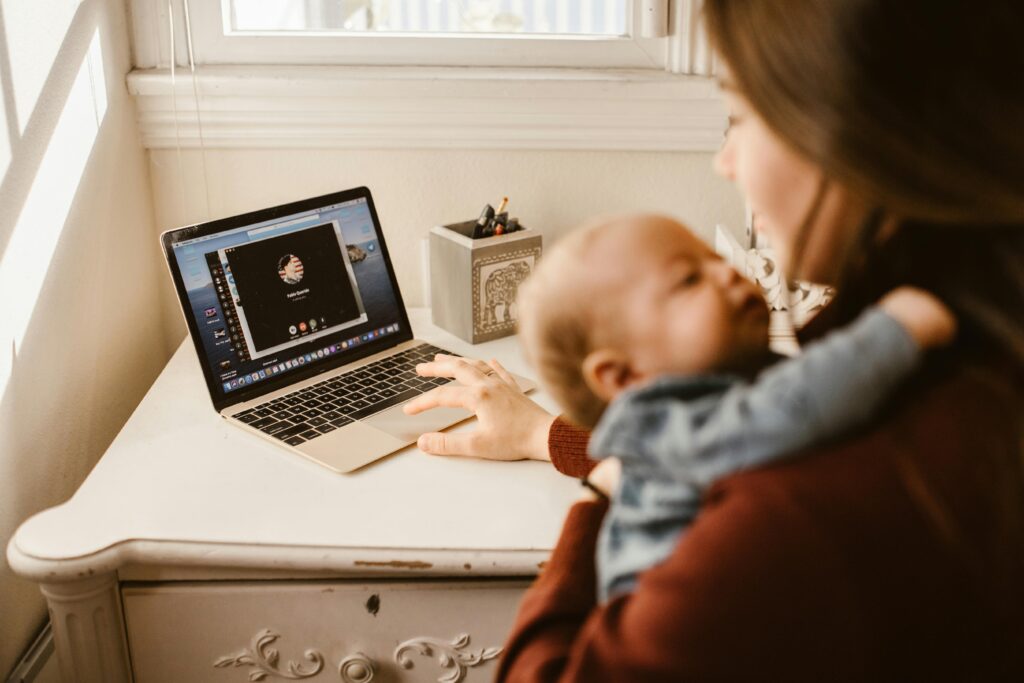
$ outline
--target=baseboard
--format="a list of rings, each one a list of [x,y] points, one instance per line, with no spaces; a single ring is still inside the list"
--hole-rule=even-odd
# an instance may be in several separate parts
[[[6,683],[35,683],[42,671],[50,661],[54,652],[53,636],[50,624],[48,620],[44,627],[15,667]]]

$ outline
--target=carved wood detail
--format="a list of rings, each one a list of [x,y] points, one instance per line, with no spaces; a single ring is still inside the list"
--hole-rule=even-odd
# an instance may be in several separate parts
[[[339,675],[344,683],[370,683],[374,677],[376,666],[372,659],[360,652],[358,652],[343,659],[339,666]]]
[[[285,672],[278,669],[279,652],[271,646],[280,636],[269,629],[263,629],[254,636],[249,649],[244,650],[235,655],[222,657],[215,661],[213,666],[217,668],[250,666],[254,668],[248,675],[249,681],[263,681],[269,676],[291,680],[307,679],[317,675],[323,669],[324,659],[321,653],[312,649],[305,650],[304,655],[311,664],[304,670],[301,665],[289,660]]]
[[[41,589],[48,603],[54,637],[54,643],[62,679],[69,683],[100,681],[107,683],[130,683],[131,677],[127,644],[124,634],[123,614],[116,576],[111,573],[88,576],[79,581],[63,583],[43,583]]]
[[[471,637],[467,634],[461,634],[449,643],[439,639],[424,637],[412,638],[400,644],[395,650],[394,659],[403,669],[411,669],[414,665],[408,654],[411,650],[425,656],[432,656],[436,652],[438,661],[442,668],[451,670],[440,675],[437,683],[460,683],[464,678],[468,668],[477,666],[500,655],[502,648],[498,647],[485,648],[476,653],[463,651],[469,643]]]

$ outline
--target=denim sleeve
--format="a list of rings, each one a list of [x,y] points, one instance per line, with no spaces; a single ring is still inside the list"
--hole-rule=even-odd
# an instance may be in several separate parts
[[[621,401],[614,402],[593,436],[592,451],[603,456],[613,455],[659,466],[668,476],[703,487],[734,471],[774,460],[836,435],[867,420],[889,394],[916,366],[922,352],[904,328],[876,306],[863,313],[854,323],[808,346],[800,356],[782,361],[762,372],[753,383],[733,382],[717,391],[689,400],[671,399],[663,391],[639,391]]]

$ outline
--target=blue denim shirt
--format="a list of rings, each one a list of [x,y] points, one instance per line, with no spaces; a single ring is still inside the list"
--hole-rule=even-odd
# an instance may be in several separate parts
[[[633,588],[638,574],[665,559],[698,514],[702,492],[717,480],[738,471],[776,461],[805,448],[834,437],[868,419],[894,388],[914,370],[922,354],[919,347],[899,323],[875,306],[861,315],[855,322],[807,346],[801,355],[775,363],[751,382],[735,376],[716,374],[662,378],[619,396],[607,408],[593,434],[588,448],[592,458],[620,457],[623,474],[598,538],[597,569],[600,600]]]

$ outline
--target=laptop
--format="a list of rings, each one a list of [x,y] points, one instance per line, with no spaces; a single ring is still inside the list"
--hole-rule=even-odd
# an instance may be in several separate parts
[[[162,247],[215,410],[229,423],[337,472],[347,473],[415,442],[421,433],[439,430],[472,416],[468,410],[439,407],[416,416],[405,415],[401,404],[452,380],[417,376],[414,366],[448,351],[414,339],[370,191],[361,187],[210,222],[166,231],[161,236]],[[526,391],[535,387],[528,379],[515,378]]]

